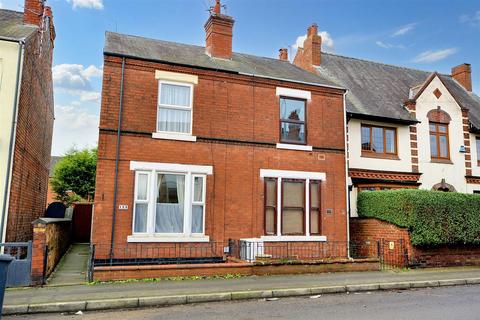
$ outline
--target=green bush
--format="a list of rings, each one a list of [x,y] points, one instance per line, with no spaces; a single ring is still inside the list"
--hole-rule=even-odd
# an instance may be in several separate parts
[[[453,193],[422,190],[405,189],[396,190],[361,192],[358,197],[358,213],[360,217],[376,218],[409,229],[412,244],[416,246],[437,246],[451,244],[480,244],[480,195],[473,194]]]

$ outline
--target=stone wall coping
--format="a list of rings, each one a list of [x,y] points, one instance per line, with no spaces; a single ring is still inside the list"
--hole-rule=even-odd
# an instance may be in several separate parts
[[[54,218],[42,217],[37,219],[32,222],[33,225],[40,224],[48,224],[59,223],[70,222],[73,220],[70,218]]]

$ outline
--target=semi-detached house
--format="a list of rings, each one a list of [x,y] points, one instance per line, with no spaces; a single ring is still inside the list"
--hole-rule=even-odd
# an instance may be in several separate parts
[[[298,50],[294,63],[303,68],[333,82],[337,85],[347,88],[346,103],[347,117],[350,214],[356,216],[356,201],[358,193],[367,190],[378,190],[404,188],[414,188],[469,193],[480,192],[480,98],[472,92],[471,67],[468,63],[454,67],[449,75],[400,67],[321,52],[321,38],[318,34],[315,25],[310,28],[303,47]]]
[[[344,88],[326,77],[309,72],[289,62],[286,50],[281,48],[278,60],[232,52],[233,18],[222,14],[218,1],[205,24],[206,38],[205,47],[163,41],[122,34],[107,32],[104,53],[104,69],[94,216],[92,240],[96,247],[96,258],[124,259],[127,248],[135,248],[135,253],[129,252],[129,257],[158,258],[182,254],[178,252],[159,251],[171,244],[183,243],[189,245],[222,243],[222,251],[228,242],[246,239],[267,243],[296,242],[341,242],[346,248],[347,234],[347,199],[346,181]]]
[[[32,227],[31,222],[43,215],[46,203],[54,116],[52,63],[55,35],[52,10],[46,5],[44,0],[24,0],[24,13],[0,8],[0,242],[20,242],[32,240]]]

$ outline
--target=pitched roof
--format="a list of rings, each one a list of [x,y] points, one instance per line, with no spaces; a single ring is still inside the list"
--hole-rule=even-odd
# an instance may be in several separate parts
[[[326,78],[306,71],[288,62],[277,59],[262,57],[239,53],[233,53],[231,59],[220,59],[208,56],[205,52],[205,47],[158,40],[110,32],[106,32],[106,36],[104,53],[108,55],[117,55],[131,57],[153,61],[210,69],[249,75],[253,75],[259,77],[280,79],[292,82],[305,83],[322,86],[340,87]]]
[[[23,23],[23,14],[24,13],[10,10],[0,9],[0,38],[5,38],[18,41],[26,38],[32,34],[38,27],[34,25],[26,24]]]
[[[383,118],[395,121],[408,122],[415,121],[403,104],[409,97],[410,89],[419,90],[422,85],[433,74],[431,72],[384,64],[326,53],[322,53],[322,59],[321,66],[317,67],[318,73],[338,85],[348,89],[347,100],[347,112],[355,116],[361,117],[363,116]],[[480,98],[474,94],[465,90],[458,82],[448,75],[438,74],[442,81],[461,107],[469,110],[471,123],[475,128],[480,129]]]

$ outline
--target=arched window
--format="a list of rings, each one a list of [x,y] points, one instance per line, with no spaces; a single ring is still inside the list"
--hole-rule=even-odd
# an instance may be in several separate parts
[[[432,110],[428,112],[427,117],[429,120],[430,146],[432,160],[447,161],[450,159],[449,136],[449,132],[448,128],[451,118],[448,113],[442,110],[438,106],[438,109]]]

